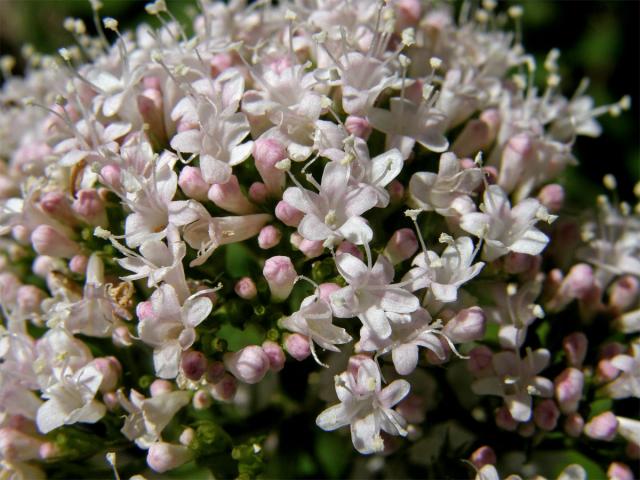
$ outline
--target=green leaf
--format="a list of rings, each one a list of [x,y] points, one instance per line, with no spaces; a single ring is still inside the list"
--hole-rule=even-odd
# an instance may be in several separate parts
[[[607,478],[605,471],[595,462],[588,457],[574,450],[564,450],[562,451],[542,451],[536,452],[532,455],[531,462],[535,464],[539,470],[537,474],[547,478],[557,478],[562,471],[568,466],[572,464],[577,464],[581,466],[585,469],[588,479],[596,479]]]
[[[225,263],[226,271],[231,277],[236,278],[244,276],[249,276],[256,267],[256,263],[255,258],[251,251],[244,245],[240,243],[235,243],[225,246]]]
[[[342,436],[338,434],[318,431],[315,444],[315,454],[321,467],[329,478],[344,478],[344,473],[350,462],[352,450],[348,437]]]

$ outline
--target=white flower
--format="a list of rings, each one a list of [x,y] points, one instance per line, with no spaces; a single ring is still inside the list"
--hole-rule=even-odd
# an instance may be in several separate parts
[[[536,199],[530,198],[524,200],[512,208],[506,193],[498,185],[490,185],[485,191],[481,208],[484,213],[474,212],[463,215],[460,225],[462,229],[484,240],[483,259],[492,261],[506,254],[510,251],[532,255],[537,255],[545,248],[549,240],[545,234],[533,226],[541,217],[546,217],[544,209]]]
[[[377,336],[382,339],[388,338],[392,334],[391,322],[404,323],[410,321],[410,314],[419,308],[419,301],[415,296],[399,286],[392,284],[394,273],[393,265],[381,254],[373,267],[368,266],[356,257],[347,253],[336,256],[336,266],[339,272],[349,285],[329,295],[335,316],[342,318],[347,318],[356,316]]]
[[[382,153],[371,160],[367,144],[363,139],[356,138],[354,147],[355,160],[352,164],[351,175],[356,184],[365,184],[370,186],[375,189],[378,199],[376,207],[381,208],[387,207],[389,203],[389,194],[385,187],[395,178],[399,175],[403,167],[403,159],[400,151],[396,149],[392,149]]]
[[[161,378],[174,378],[178,375],[181,353],[192,345],[196,338],[195,328],[208,316],[212,308],[212,303],[210,299],[202,296],[202,291],[190,296],[182,304],[175,290],[170,284],[163,284],[155,290],[150,299],[153,311],[153,315],[142,319],[138,326],[138,333],[141,340],[154,348],[153,358],[156,374]]]
[[[407,288],[412,291],[428,287],[436,300],[445,303],[455,302],[458,297],[457,291],[460,286],[469,281],[479,274],[485,262],[477,262],[472,265],[475,254],[472,240],[468,237],[459,237],[455,242],[451,240],[440,257],[433,250],[418,254],[412,262],[413,268],[403,277],[403,283],[408,281]]]
[[[337,352],[341,351],[334,345],[347,343],[351,341],[352,337],[347,333],[345,329],[332,324],[333,315],[330,304],[315,294],[305,298],[302,302],[298,311],[280,321],[280,326],[286,329],[309,337],[311,352],[317,362],[322,364],[318,359],[315,349],[314,343],[327,350]]]
[[[503,397],[506,405],[512,417],[519,422],[526,422],[531,418],[532,408],[532,401],[531,394],[547,398],[553,396],[553,383],[549,379],[536,375],[548,366],[550,359],[550,352],[545,349],[539,349],[535,351],[529,351],[523,360],[518,353],[510,351],[502,351],[492,356],[492,363],[495,376],[484,377],[477,380],[472,384],[472,390],[478,395],[495,395]]]
[[[48,400],[38,409],[36,421],[39,430],[43,433],[47,433],[63,425],[68,425],[76,423],[94,423],[101,419],[106,412],[105,406],[94,398],[102,381],[103,376],[92,364],[82,368],[73,374],[63,373],[57,381],[44,390],[43,397]]]
[[[325,241],[332,244],[341,239],[346,239],[353,243],[358,244],[368,243],[373,238],[373,232],[361,215],[375,206],[379,199],[374,189],[367,186],[349,186],[350,174],[349,168],[335,162],[330,162],[325,166],[318,194],[300,187],[290,187],[283,193],[283,200],[306,214],[298,226],[298,232],[307,240]]]
[[[352,357],[349,369],[335,378],[335,384],[336,392],[341,403],[328,408],[317,417],[316,424],[324,430],[330,431],[350,424],[353,445],[360,453],[369,454],[382,451],[385,443],[380,435],[380,429],[392,435],[406,436],[407,432],[404,427],[406,423],[403,417],[397,412],[391,408],[402,400],[409,392],[410,386],[406,380],[396,380],[383,389],[381,387],[381,375],[377,364],[372,359]]]

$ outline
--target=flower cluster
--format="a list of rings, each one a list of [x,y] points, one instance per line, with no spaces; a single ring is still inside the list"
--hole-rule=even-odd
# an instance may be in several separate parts
[[[0,336],[0,459],[5,470],[25,479],[43,475],[43,466],[105,453],[115,469],[117,444],[145,450],[147,466],[160,473],[225,452],[229,460],[218,475],[256,475],[278,429],[271,424],[270,437],[235,438],[224,430],[236,418],[250,418],[270,396],[251,383],[276,389],[292,365],[305,360],[316,425],[326,431],[349,427],[354,448],[362,454],[406,452],[419,460],[429,443],[429,384],[450,383],[468,399],[458,399],[482,431],[491,417],[499,429],[530,439],[556,430],[579,442],[606,441],[625,446],[629,459],[640,457],[640,426],[625,399],[640,398],[640,220],[637,209],[599,197],[597,215],[582,222],[563,216],[564,188],[555,179],[576,161],[571,151],[577,135],[598,136],[597,116],[628,109],[629,99],[597,108],[581,87],[570,99],[562,96],[555,49],[545,60],[546,86],[540,91],[533,82],[537,67],[507,23],[519,30],[520,6],[501,14],[492,0],[473,10],[465,3],[457,20],[450,6],[416,0],[286,2],[201,2],[190,27],[177,22],[162,0],[146,5],[162,26],[121,33],[115,18],[97,22],[98,37],[89,37],[81,20],[67,19],[65,26],[79,42],[53,57],[31,54],[28,75],[7,78],[0,95],[0,301],[4,323]],[[470,458],[479,478],[497,478],[495,451],[480,438]],[[609,466],[613,478],[633,477],[623,457]],[[608,342],[587,337],[581,330],[595,324]],[[456,378],[436,375],[446,365]],[[332,404],[323,412],[318,397]],[[97,20],[101,5],[91,1]]]

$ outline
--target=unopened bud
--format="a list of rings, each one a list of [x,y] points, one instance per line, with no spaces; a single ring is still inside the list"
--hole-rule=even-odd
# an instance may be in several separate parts
[[[292,263],[290,258],[285,256],[275,256],[266,260],[263,270],[263,274],[268,283],[274,301],[284,301],[290,294],[297,278],[297,274]]]
[[[487,346],[482,345],[472,349],[469,353],[469,359],[467,363],[467,367],[472,374],[477,377],[484,377],[491,374],[492,370],[492,365],[493,353]]]
[[[39,458],[39,451],[43,441],[12,428],[0,428],[0,454],[5,461],[12,462],[23,462]]]
[[[288,353],[294,358],[299,361],[306,359],[311,353],[309,339],[301,334],[296,333],[288,335],[285,339],[285,348]]]
[[[549,212],[554,213],[560,211],[564,203],[565,195],[564,188],[558,184],[550,184],[543,187],[538,194],[537,198],[544,207],[546,207]]]
[[[81,255],[76,255],[71,258],[68,264],[69,270],[77,274],[81,275],[85,275],[89,260],[89,258],[85,255],[79,254]]]
[[[242,298],[246,300],[251,300],[257,296],[257,289],[254,281],[249,277],[242,277],[235,285],[234,290],[237,295]]]
[[[498,409],[495,416],[496,425],[501,429],[512,432],[516,430],[518,426],[518,422],[514,419],[511,414],[507,408],[503,406]]]
[[[260,182],[255,182],[250,185],[248,193],[249,197],[254,203],[259,204],[265,202],[268,196],[268,191],[264,183]]]
[[[225,402],[229,402],[234,398],[237,391],[237,380],[232,376],[226,373],[225,373],[220,381],[216,382],[210,390],[210,392],[214,399]]]
[[[157,473],[163,473],[176,468],[193,459],[193,453],[190,449],[183,445],[161,442],[157,442],[152,444],[149,448],[146,459],[148,466]]]
[[[474,341],[483,338],[485,332],[486,322],[486,318],[483,310],[479,307],[472,307],[460,311],[453,319],[449,320],[443,329],[443,333],[449,337],[455,343],[462,343]]]
[[[534,408],[533,415],[535,424],[541,429],[547,431],[551,431],[555,429],[560,415],[560,412],[554,401],[550,399],[544,399]]]
[[[99,388],[102,393],[110,392],[115,390],[122,372],[122,367],[119,361],[113,355],[108,357],[102,357],[94,359],[91,363],[102,375],[102,381]]]
[[[581,367],[586,356],[588,344],[588,340],[585,334],[581,332],[574,332],[564,338],[562,343],[564,352],[565,352],[567,359],[569,365],[575,367]]]
[[[277,140],[273,139],[259,139],[254,142],[253,153],[256,167],[269,193],[276,196],[280,195],[285,185],[286,175],[285,171],[276,167],[277,163],[289,157],[288,156],[285,146]]]
[[[31,235],[31,240],[34,249],[38,254],[56,257],[70,258],[79,253],[80,249],[77,243],[71,240],[54,228],[48,225],[38,225]]]
[[[271,225],[267,225],[261,229],[258,235],[258,244],[260,248],[266,250],[275,247],[280,242],[282,235],[280,231],[275,227]]]
[[[151,384],[149,388],[150,389],[150,393],[152,397],[156,397],[173,391],[173,384],[167,380],[159,379],[155,379]]]
[[[249,201],[241,191],[237,177],[235,175],[231,175],[229,180],[223,184],[213,184],[208,191],[208,198],[212,201],[219,207],[230,212],[242,215],[253,213],[255,209],[254,205]]]
[[[561,410],[563,414],[568,414],[576,412],[581,398],[584,382],[584,374],[579,370],[571,367],[564,370],[555,380],[555,395]]]
[[[72,205],[73,211],[91,225],[106,227],[108,224],[108,220],[104,202],[100,197],[96,189],[84,189],[79,191]]]
[[[577,413],[574,413],[567,416],[564,422],[563,427],[565,432],[571,437],[576,438],[580,436],[584,428],[584,420],[581,415]]]
[[[304,213],[283,200],[279,201],[275,208],[275,213],[276,217],[286,225],[292,227],[297,227],[300,222],[304,216]]]
[[[269,369],[270,365],[269,358],[261,347],[254,345],[250,345],[236,352],[224,354],[224,363],[227,370],[239,380],[245,383],[252,384],[258,383],[265,375]]]
[[[470,460],[477,469],[480,469],[486,465],[495,465],[497,461],[496,455],[494,451],[491,447],[484,445],[474,451],[470,456]]]
[[[610,441],[615,438],[618,426],[618,421],[615,416],[611,411],[607,411],[596,416],[587,423],[584,428],[584,433],[589,437],[596,440]]]
[[[336,291],[341,289],[340,285],[333,283],[324,283],[319,285],[319,297],[323,300],[329,302],[330,300],[330,295]]]
[[[262,348],[269,360],[270,370],[276,372],[280,371],[284,366],[286,358],[283,349],[275,342],[268,340],[262,343]]]
[[[609,466],[607,470],[607,478],[610,480],[634,480],[635,478],[634,474],[629,466],[623,463],[619,462],[612,462]]]
[[[372,132],[372,127],[368,120],[364,117],[351,115],[346,118],[345,123],[345,127],[348,133],[362,139],[367,140]]]
[[[16,301],[19,308],[23,313],[36,313],[40,311],[40,306],[42,302],[47,296],[45,292],[39,288],[32,285],[23,285],[18,288],[16,295]]]
[[[412,257],[416,252],[418,248],[418,242],[412,229],[407,228],[403,228],[394,232],[391,238],[387,244],[384,251],[384,255],[390,260],[393,265],[396,265]]]
[[[193,397],[192,402],[193,407],[197,410],[203,410],[207,409],[211,406],[212,402],[211,395],[207,391],[203,390],[199,390],[195,392]],[[188,446],[190,442],[186,443],[182,442],[182,435],[180,442]]]
[[[208,197],[209,186],[202,177],[201,170],[197,167],[185,166],[180,173],[178,184],[186,196],[201,202],[206,201]]]
[[[363,254],[360,250],[356,245],[352,243],[347,241],[342,241],[336,250],[336,255],[347,253],[361,260],[364,258]]]
[[[633,306],[637,298],[640,291],[640,281],[635,276],[625,275],[625,276],[618,278],[611,286],[609,294],[609,305],[614,308],[620,313],[625,312]]]
[[[498,184],[508,193],[514,190],[529,162],[533,153],[534,144],[529,136],[524,134],[518,134],[508,140],[502,154]]]
[[[190,350],[182,354],[181,363],[181,367],[186,378],[197,382],[207,370],[207,358],[202,352]]]
[[[298,245],[298,249],[308,258],[315,258],[321,255],[324,251],[324,245],[322,241],[312,240],[305,239],[303,238]]]

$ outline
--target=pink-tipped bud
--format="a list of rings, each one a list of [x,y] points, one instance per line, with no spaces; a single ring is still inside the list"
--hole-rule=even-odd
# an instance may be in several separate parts
[[[304,216],[304,213],[283,200],[278,202],[275,208],[275,216],[286,225],[292,227],[297,227],[300,222]]]
[[[596,416],[587,423],[584,428],[584,433],[589,437],[596,440],[610,441],[615,438],[618,426],[618,421],[615,416],[611,411],[607,411]]]
[[[467,122],[453,144],[452,151],[459,157],[472,157],[479,151],[485,149],[490,143],[490,137],[491,133],[489,125],[479,119],[472,119]]]
[[[185,446],[189,446],[196,438],[196,432],[193,428],[187,427],[180,433],[179,440],[180,444]],[[194,398],[199,393],[203,391],[201,390],[194,394]]]
[[[76,255],[71,258],[68,264],[70,271],[79,275],[84,275],[88,266],[89,258],[85,255],[79,254],[81,255]]]
[[[270,365],[269,358],[262,348],[256,345],[250,345],[236,352],[224,354],[224,364],[227,370],[239,380],[245,383],[254,384],[262,380],[269,369]]]
[[[499,408],[496,412],[495,417],[496,425],[501,429],[512,432],[516,430],[518,426],[518,422],[514,419],[511,414],[507,408],[503,406]]]
[[[321,255],[324,251],[324,246],[322,241],[317,241],[305,239],[303,238],[300,242],[298,246],[299,250],[308,258],[315,258]]]
[[[223,363],[219,361],[213,361],[208,364],[206,374],[206,378],[207,382],[212,383],[216,383],[222,380],[226,372],[225,368]]]
[[[454,343],[462,343],[469,342],[481,339],[484,335],[486,326],[486,318],[484,312],[481,308],[477,306],[462,310],[452,319],[448,321],[443,329],[444,334],[448,336]]]
[[[299,233],[295,232],[291,234],[290,239],[290,243],[293,248],[297,250],[299,250],[300,245],[304,239]]]
[[[339,254],[347,253],[361,260],[364,258],[364,255],[356,245],[352,243],[347,241],[343,241],[338,246],[336,250],[336,255],[341,255]]]
[[[395,205],[403,201],[405,192],[405,188],[401,182],[397,180],[393,180],[387,187],[387,191],[389,192],[390,198],[390,204]]]
[[[472,374],[477,377],[483,377],[491,374],[492,370],[492,365],[493,353],[487,346],[482,345],[472,349],[469,353],[469,359],[467,363],[467,367]]]
[[[249,188],[248,193],[249,197],[254,203],[259,204],[265,202],[268,196],[268,191],[264,183],[260,182],[253,182]]]
[[[284,145],[277,140],[268,138],[269,139],[259,139],[254,142],[253,153],[256,167],[269,193],[275,196],[280,196],[285,185],[286,175],[285,171],[277,168],[275,164],[288,157],[287,151]]]
[[[564,337],[562,345],[569,365],[575,367],[581,367],[586,356],[588,344],[588,340],[585,334],[581,332],[574,332]]]
[[[40,306],[42,302],[47,296],[45,292],[39,288],[31,285],[23,285],[17,290],[16,301],[19,308],[23,313],[35,313],[40,311]]]
[[[561,410],[563,414],[567,414],[576,412],[581,398],[584,382],[584,374],[579,370],[571,367],[566,369],[559,375],[555,379],[555,395]]]
[[[345,127],[348,133],[362,139],[367,140],[372,132],[372,126],[366,118],[357,116],[350,115],[346,118],[345,123]]]
[[[640,281],[635,277],[630,275],[626,275],[616,280],[612,285],[609,292],[609,305],[615,309],[619,314],[628,310],[634,305],[640,291]]]
[[[100,170],[100,174],[101,182],[116,191],[122,190],[121,177],[121,170],[119,166],[115,165],[106,165]]]
[[[612,462],[609,466],[607,470],[607,478],[610,480],[634,480],[635,477],[630,467],[624,463],[618,462]]]
[[[319,285],[319,295],[322,300],[329,302],[330,300],[330,295],[337,290],[341,289],[340,285],[333,283],[324,283]]]
[[[225,373],[220,381],[216,382],[210,390],[210,392],[213,398],[219,401],[228,402],[234,399],[237,389],[237,380],[232,376],[226,373]]]
[[[486,465],[495,465],[497,461],[496,455],[494,451],[491,447],[484,445],[474,451],[470,456],[470,460],[477,469],[480,469]]]
[[[255,207],[245,196],[241,191],[237,177],[235,175],[231,175],[229,180],[223,184],[213,184],[208,191],[208,198],[219,207],[230,212],[242,215],[249,214],[255,212]]]
[[[600,382],[609,382],[616,378],[620,371],[611,361],[616,356],[625,352],[625,348],[620,342],[609,342],[601,348],[600,356],[601,358],[597,365],[597,380]]]
[[[140,321],[154,318],[156,314],[153,310],[153,307],[151,301],[144,301],[139,303],[136,307],[136,315]]]
[[[173,391],[173,384],[167,380],[159,379],[155,379],[151,384],[149,388],[150,389],[150,393],[152,397],[156,397]]]
[[[193,407],[197,410],[203,410],[207,409],[211,406],[212,402],[211,395],[207,391],[203,390],[199,390],[195,392],[193,397],[192,402]]]
[[[582,434],[584,427],[585,422],[581,415],[577,413],[574,413],[567,416],[563,424],[564,430],[570,437],[577,438]]]
[[[102,401],[105,405],[108,410],[113,412],[117,410],[120,406],[120,401],[117,394],[113,390],[108,392],[104,393],[102,397]]]
[[[71,203],[68,197],[59,191],[51,191],[43,194],[40,198],[39,202],[42,209],[45,213],[56,219],[69,224],[76,224],[76,219],[71,207]]]
[[[498,184],[507,192],[512,192],[522,177],[522,174],[533,155],[534,143],[528,134],[520,133],[508,140],[502,154]]]
[[[0,302],[4,305],[14,304],[16,302],[17,298],[18,291],[22,285],[20,281],[17,276],[12,273],[8,272],[2,272],[0,275]]]
[[[207,358],[202,352],[190,350],[182,354],[181,365],[182,370],[186,378],[197,382],[207,370]]]
[[[421,19],[422,13],[422,8],[420,0],[400,0],[395,3],[396,12],[397,12],[396,26],[399,32],[409,27],[415,27]]]
[[[280,242],[282,235],[279,229],[271,225],[267,225],[261,229],[258,235],[258,244],[260,248],[266,250],[275,247]]]
[[[131,334],[126,326],[122,325],[115,328],[112,333],[112,340],[114,344],[120,347],[127,347],[132,345],[132,339]]]
[[[288,353],[295,359],[299,361],[303,361],[305,359],[311,354],[310,347],[309,339],[307,337],[297,333],[288,335],[285,339],[285,348]]]
[[[39,450],[43,441],[12,428],[0,428],[0,455],[5,461],[14,462],[23,462],[39,458]]]
[[[165,127],[164,116],[163,97],[161,91],[157,88],[146,88],[141,94],[137,96],[137,107],[144,122],[148,127],[148,134],[154,144],[164,144],[167,140],[167,136]]]
[[[558,184],[550,184],[543,187],[539,192],[537,197],[541,204],[546,207],[549,212],[554,213],[560,211],[564,203],[565,195],[564,188]]]
[[[210,186],[206,183],[202,176],[200,169],[197,167],[189,166],[185,166],[180,173],[178,183],[180,187],[186,196],[201,202],[207,201]]]
[[[156,442],[151,445],[147,453],[146,462],[151,469],[158,473],[163,473],[176,468],[193,459],[193,452],[188,448],[183,445],[160,442]]]
[[[276,372],[280,371],[284,366],[286,358],[283,349],[275,342],[266,340],[268,341],[263,342],[262,347],[263,350],[269,359],[270,370]]]
[[[43,460],[50,460],[60,455],[60,449],[55,443],[51,442],[45,442],[40,446],[39,453],[39,458]]]
[[[31,235],[31,240],[34,249],[38,254],[56,257],[70,258],[79,253],[80,249],[79,245],[75,242],[71,240],[54,228],[48,225],[38,225]]]
[[[383,253],[390,260],[393,265],[396,265],[412,257],[416,252],[418,248],[418,242],[415,234],[413,230],[408,228],[403,228],[395,231],[386,246]]]
[[[528,271],[537,265],[536,257],[531,255],[515,252],[511,252],[502,258],[505,271],[510,274],[520,274]]]
[[[554,401],[550,399],[545,399],[536,405],[533,412],[534,423],[541,429],[547,431],[551,431],[555,429],[560,415],[560,412]]]
[[[235,293],[240,297],[246,300],[251,300],[257,296],[257,289],[254,281],[249,277],[244,277],[236,282],[234,289]]]
[[[119,379],[122,373],[122,368],[120,363],[113,355],[108,357],[102,357],[94,359],[91,363],[103,376],[102,381],[99,388],[102,393],[107,392],[114,391],[119,381]]]
[[[52,271],[57,271],[64,270],[64,262],[60,259],[45,255],[38,255],[35,259],[32,265],[32,270],[34,274],[42,278],[46,278]]]
[[[290,258],[285,256],[275,256],[266,260],[263,270],[263,274],[268,284],[274,301],[284,301],[290,294],[297,278],[297,274]]]
[[[91,225],[96,226],[106,226],[108,222],[105,205],[103,200],[96,189],[83,189],[78,192],[72,206],[73,211],[85,221]]]
[[[409,394],[397,405],[396,409],[409,424],[421,424],[425,419],[425,402],[423,396],[415,394]]]
[[[222,53],[216,54],[211,57],[210,64],[211,76],[214,78],[225,70],[233,65],[233,56],[229,53],[226,52]]]
[[[560,289],[562,295],[580,299],[586,297],[590,292],[595,282],[595,280],[591,266],[580,262],[572,267],[564,279]]]

